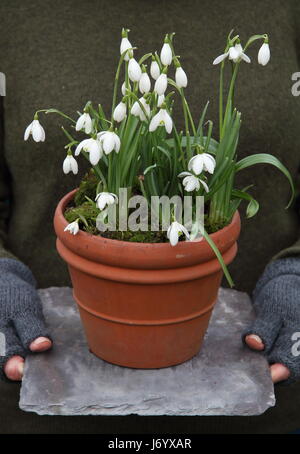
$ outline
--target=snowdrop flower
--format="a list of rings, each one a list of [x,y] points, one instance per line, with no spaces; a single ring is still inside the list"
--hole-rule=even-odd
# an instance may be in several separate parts
[[[219,56],[213,61],[213,65],[216,65],[220,63],[228,57],[229,59],[234,61],[236,63],[242,59],[243,60],[248,63],[252,62],[251,61],[249,57],[243,52],[243,49],[240,43],[238,43],[234,45],[236,46],[231,46],[227,52]]]
[[[175,77],[175,79],[176,83],[179,88],[183,88],[187,87],[188,80],[185,72],[182,68],[181,66],[180,66],[176,68]]]
[[[68,154],[65,159],[63,163],[63,172],[66,174],[70,173],[68,172],[73,172],[73,173],[75,176],[78,172],[78,166],[77,162],[74,157],[70,154]]]
[[[149,77],[146,71],[143,71],[141,77],[139,81],[139,89],[142,94],[147,93],[150,91],[151,87],[151,82]]]
[[[167,80],[167,75],[164,73],[162,73],[158,78],[155,83],[154,90],[158,95],[163,95],[165,92],[167,88],[168,83]]]
[[[90,139],[86,139],[81,142],[80,142],[75,151],[75,156],[78,156],[82,150],[89,153],[89,159],[91,164],[93,165],[97,165],[103,154],[99,141],[95,139],[91,138]]]
[[[140,78],[141,78],[142,72],[141,68],[139,64],[134,58],[130,58],[128,66],[128,73],[129,77],[132,82],[139,82]]]
[[[150,73],[153,79],[156,80],[157,80],[160,75],[160,69],[158,64],[156,60],[154,60],[156,59],[152,60],[150,68]]]
[[[185,235],[187,239],[191,239],[189,233],[185,227],[181,224],[176,221],[175,221],[173,222],[172,222],[168,229],[167,234],[167,236],[172,246],[176,246],[180,235],[183,234]]]
[[[146,119],[145,113],[144,112],[139,103],[139,102],[136,101],[133,105],[131,109],[131,114],[139,117],[141,121],[145,121]],[[139,100],[141,104],[142,104],[147,115],[148,118],[150,115],[150,107],[148,103],[147,105],[146,99],[143,97],[142,96]]]
[[[79,227],[78,220],[79,222],[78,218],[77,220],[67,225],[65,229],[64,230],[66,233],[67,231],[71,234],[76,235],[79,231]]]
[[[267,40],[265,40],[265,41],[260,48],[258,54],[258,63],[264,66],[269,62],[270,58],[270,50],[269,45]]]
[[[161,95],[159,95],[157,101],[157,107],[161,107],[161,106],[165,100],[165,95],[163,94]]]
[[[122,32],[122,38],[120,46],[120,53],[121,55],[127,50],[131,49],[131,55],[133,55],[132,45],[128,39],[128,30],[123,29]],[[124,60],[127,61],[129,60],[129,56],[128,53],[129,53],[128,51],[125,55]]]
[[[168,66],[172,63],[172,58],[173,58],[172,54],[172,50],[167,38],[166,38],[160,53],[160,58],[163,65]]]
[[[188,164],[188,170],[192,170],[196,175],[198,175],[204,171],[208,171],[211,175],[212,173],[213,175],[216,164],[214,157],[207,153],[196,154],[193,158],[192,157]]]
[[[126,104],[122,100],[116,107],[114,110],[113,117],[114,120],[121,123],[126,116],[126,112],[127,108]]]
[[[116,195],[112,193],[106,192],[100,192],[102,193],[98,193],[95,199],[96,203],[98,208],[102,211],[106,206],[111,205],[118,201],[118,199]]]
[[[152,132],[156,130],[158,126],[164,126],[166,130],[167,133],[171,133],[173,125],[172,119],[170,115],[168,113],[165,108],[161,108],[159,111],[152,119],[149,126],[149,131]]]
[[[35,116],[34,120],[28,126],[25,131],[24,136],[24,140],[27,141],[30,135],[32,133],[32,137],[35,142],[44,142],[45,140],[45,133],[44,129],[39,122],[39,121],[36,116]]]
[[[97,136],[100,143],[101,147],[106,155],[110,154],[113,150],[115,150],[117,154],[118,153],[120,149],[121,142],[119,137],[115,132],[111,131],[103,131],[99,133],[98,132]]]
[[[126,94],[126,82],[124,81],[121,88],[121,91],[124,97]],[[128,89],[131,90],[131,87],[129,83],[128,85]]]
[[[178,175],[178,177],[184,177],[184,178],[182,182],[184,187],[187,192],[191,192],[195,190],[199,190],[201,183],[207,193],[208,191],[209,193],[209,189],[205,181],[196,177],[196,176],[189,172],[183,172]]]
[[[82,131],[83,127],[86,134],[90,134],[92,131],[92,120],[89,114],[87,113],[83,113],[78,119],[76,123],[76,128],[75,126],[76,131],[80,131],[81,129]]]

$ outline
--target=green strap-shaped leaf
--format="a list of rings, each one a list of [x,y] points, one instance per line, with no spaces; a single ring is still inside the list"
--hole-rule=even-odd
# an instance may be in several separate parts
[[[288,204],[285,208],[289,208],[294,198],[295,192],[293,181],[289,171],[277,158],[269,154],[261,153],[263,154],[256,154],[248,156],[241,160],[236,163],[236,172],[241,170],[252,166],[258,164],[269,164],[274,166],[278,169],[285,175],[289,182],[291,187],[292,195]]]

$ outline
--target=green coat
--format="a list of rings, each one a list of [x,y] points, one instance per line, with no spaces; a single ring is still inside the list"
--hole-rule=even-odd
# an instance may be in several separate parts
[[[79,176],[64,176],[62,172],[65,138],[57,125],[63,124],[62,119],[50,115],[39,118],[46,131],[46,143],[23,142],[24,128],[31,122],[34,111],[40,108],[56,107],[75,117],[77,109],[82,109],[86,101],[101,102],[107,112],[110,107],[114,73],[119,55],[120,30],[124,26],[131,29],[130,38],[132,43],[140,48],[138,55],[154,50],[160,50],[165,33],[176,31],[175,48],[189,77],[187,93],[193,113],[199,115],[206,101],[211,99],[209,117],[216,122],[215,132],[217,136],[217,116],[218,68],[212,66],[213,59],[223,51],[226,34],[233,28],[240,34],[242,42],[254,33],[269,33],[272,61],[264,68],[257,64],[258,45],[249,52],[253,63],[242,65],[236,96],[236,106],[242,112],[243,118],[239,149],[240,157],[262,152],[272,153],[282,161],[295,177],[299,164],[300,99],[291,95],[292,73],[299,71],[299,42],[300,2],[272,0],[258,1],[175,0],[171,1],[127,0],[108,1],[100,0],[43,0],[0,0],[0,69],[7,77],[7,94],[4,100],[4,122],[0,154],[0,257],[14,256],[25,262],[33,271],[40,287],[70,284],[66,267],[56,253],[52,220],[56,204],[65,193],[77,186],[86,168],[81,160]],[[255,218],[243,221],[238,256],[230,269],[238,289],[250,291],[267,262],[277,253],[293,244],[298,236],[298,220],[293,210],[285,211],[285,206],[289,198],[289,185],[281,173],[269,166],[258,166],[239,175],[237,186],[241,188],[255,182],[253,193],[260,202],[261,210]],[[286,390],[278,396],[282,401],[276,409],[259,418],[232,419],[212,418],[192,418],[189,424],[180,418],[174,423],[178,431],[195,432],[231,430],[286,431],[300,427],[299,405],[294,397],[284,401]],[[15,428],[7,424],[7,430],[26,431],[14,409],[16,403],[14,393],[11,401],[5,404]],[[79,418],[73,418],[67,430],[97,430],[99,418],[83,418],[90,423],[83,429]],[[152,421],[166,421],[159,428],[172,432],[170,418],[157,418]],[[44,417],[37,423],[40,431],[50,430]],[[125,419],[129,425],[134,421],[141,425],[142,418],[132,418]],[[54,431],[63,431],[64,426],[57,422]],[[37,421],[37,418],[24,415],[24,421]],[[148,430],[160,430],[153,422]],[[105,426],[111,418],[101,418]],[[284,406],[293,420],[285,416]],[[35,431],[33,424],[26,430]],[[288,253],[300,253],[299,248]],[[12,388],[6,388],[8,393],[13,393]],[[275,422],[268,417],[272,412]]]

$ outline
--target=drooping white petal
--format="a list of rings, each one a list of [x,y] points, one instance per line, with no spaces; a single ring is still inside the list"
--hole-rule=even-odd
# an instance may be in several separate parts
[[[89,114],[87,112],[85,115],[85,132],[86,134],[90,134],[92,131],[92,120]]]
[[[220,63],[226,59],[228,57],[229,53],[229,52],[222,54],[216,58],[215,59],[213,62],[213,65],[216,65]]]
[[[242,60],[246,62],[247,63],[251,63],[251,59],[244,53],[242,51],[241,56]]]
[[[66,233],[67,231],[71,234],[76,235],[79,231],[79,226],[78,221],[75,221],[71,223],[66,226],[64,230]]]
[[[185,238],[190,239],[190,237],[189,233],[185,227],[181,224],[176,221],[174,221],[169,227],[167,233],[167,237],[169,238],[171,246],[175,246],[177,245],[180,233],[182,233],[187,237]]]
[[[142,71],[139,64],[138,63],[134,58],[132,58],[129,60],[128,69],[128,73],[129,77],[133,82],[137,82],[140,80],[142,73]]]
[[[75,150],[75,156],[78,156],[83,148],[87,145],[90,139],[84,139],[84,140],[80,142],[77,146]]]
[[[189,175],[184,178],[182,182],[187,192],[191,192],[200,188],[200,182],[198,178],[193,175]]]
[[[85,114],[82,114],[78,119],[76,123],[75,129],[76,131],[80,131],[84,126],[85,122]]]
[[[124,37],[125,38],[122,38],[120,46],[120,54],[122,55],[126,50],[131,49],[132,49],[132,46],[128,38]],[[130,60],[129,59],[128,51],[125,55],[124,60],[126,61]],[[133,51],[134,50],[130,51],[133,52]]]
[[[262,65],[263,66],[267,65],[270,60],[270,48],[268,43],[263,43],[259,50],[258,55],[258,63]]]
[[[212,173],[213,175],[216,164],[216,162],[214,158],[214,157],[207,153],[204,153],[203,156],[203,164],[204,170],[208,171],[211,175]]]
[[[104,192],[100,192],[102,193],[98,193],[95,199],[97,206],[101,211],[108,205],[111,205],[118,201],[118,199],[116,195],[112,193]]]
[[[203,160],[203,156],[202,154],[198,154],[192,158],[191,159],[188,164],[188,169],[193,171],[196,175],[199,175],[203,170],[204,163]]]
[[[200,179],[201,180],[199,180],[207,193],[209,192],[209,188],[205,181],[204,181]]]
[[[236,46],[231,46],[229,49],[229,59],[234,61],[235,62],[237,61],[240,56],[241,50],[240,52],[241,45],[239,44],[234,45]]]
[[[187,77],[185,71],[181,68],[183,67],[178,67],[177,69],[176,67],[175,79],[176,83],[179,88],[183,88],[187,87],[187,83],[188,83]]]
[[[126,116],[126,110],[127,108],[125,103],[121,101],[116,107],[113,114],[113,119],[118,122],[122,122],[123,120]]]
[[[161,109],[161,112],[162,120],[164,123],[166,131],[170,134],[172,130],[173,124],[173,122],[171,117],[165,109]]]
[[[112,134],[113,134],[112,132],[108,132],[104,137],[102,142],[102,146],[105,153],[106,154],[107,154],[111,153],[114,148],[115,144],[115,142],[114,138]]]
[[[114,148],[116,152],[117,153],[118,153],[120,149],[121,143],[119,136],[115,133],[113,133],[114,142],[115,144],[114,143]]]
[[[63,166],[63,170],[64,174],[68,174],[71,170],[70,156],[68,156],[64,159]]]
[[[136,100],[132,106],[131,110],[131,114],[135,116],[139,116],[140,112],[140,106],[138,102]]]
[[[43,128],[40,124],[38,120],[33,120],[31,130],[32,136],[35,142],[45,141],[45,132]]]
[[[150,69],[150,73],[153,79],[156,80],[157,80],[160,75],[160,69],[158,63],[156,61],[152,61],[151,64]]]
[[[31,133],[32,127],[32,123],[30,123],[27,127],[24,134],[24,140],[27,141]]]
[[[161,119],[161,111],[159,111],[151,120],[149,127],[149,131],[152,132],[156,130],[160,123]]]
[[[169,44],[165,42],[161,50],[160,57],[162,64],[166,66],[168,65],[169,66],[172,62],[172,50]]]
[[[71,171],[72,171],[74,175],[78,174],[78,164],[74,157],[72,156],[70,156],[70,163]]]
[[[155,83],[154,90],[158,95],[163,95],[165,92],[167,88],[168,83],[167,80],[167,75],[163,73],[162,73],[158,78]]]
[[[143,72],[139,81],[139,89],[142,94],[147,93],[150,91],[151,87],[151,82],[149,77],[147,73],[145,71],[144,74]]]
[[[99,145],[97,146],[95,146],[91,147],[89,154],[89,159],[90,163],[94,166],[98,164],[99,160],[100,160],[102,155],[102,151]]]
[[[161,106],[165,99],[165,95],[163,94],[158,96],[157,105],[159,107]]]

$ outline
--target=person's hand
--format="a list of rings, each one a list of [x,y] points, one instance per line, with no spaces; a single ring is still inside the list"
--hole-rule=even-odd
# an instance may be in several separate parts
[[[47,350],[52,347],[52,342],[49,337],[45,324],[40,300],[35,287],[36,283],[30,270],[22,263],[12,259],[0,259],[0,377],[17,381],[22,380],[25,358],[29,351],[34,352],[39,352]]]
[[[273,382],[277,382],[292,383],[300,378],[300,349],[299,345],[300,335],[300,257],[298,257],[280,259],[272,262],[267,266],[262,276],[259,280],[253,293],[254,306],[256,313],[256,319],[250,328],[244,332],[242,337],[244,342],[252,349],[264,352],[270,364],[270,370]]]

